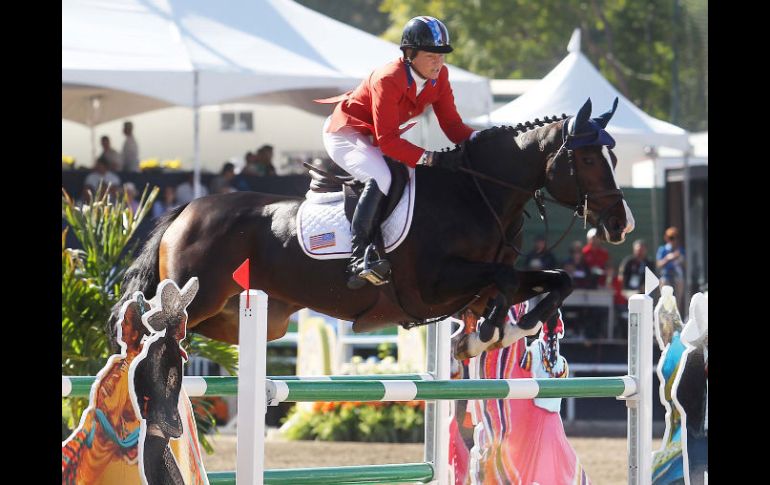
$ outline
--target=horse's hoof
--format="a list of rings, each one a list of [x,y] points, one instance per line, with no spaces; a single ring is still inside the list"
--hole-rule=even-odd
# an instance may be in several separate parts
[[[532,329],[524,329],[519,326],[512,323],[504,326],[502,339],[501,340],[501,347],[507,347],[515,343],[520,339],[529,336],[535,335],[542,327],[542,322],[538,322]]]
[[[486,342],[482,341],[478,332],[463,334],[452,340],[452,352],[455,359],[459,361],[475,357],[488,350],[498,342],[499,332],[499,328],[494,328],[493,338]]]

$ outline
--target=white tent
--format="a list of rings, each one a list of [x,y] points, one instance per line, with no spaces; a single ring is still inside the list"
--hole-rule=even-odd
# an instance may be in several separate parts
[[[315,98],[337,94],[353,88],[374,68],[398,57],[400,53],[397,46],[288,0],[238,0],[223,2],[199,0],[62,0],[62,118],[93,125],[149,110],[175,105],[196,109],[201,106],[229,102],[262,102],[287,104],[318,113],[328,113],[330,108],[311,102]],[[491,105],[491,93],[487,79],[452,66],[450,73],[459,110],[466,117],[485,113]],[[199,165],[196,148],[196,173]]]
[[[683,150],[689,150],[688,134],[684,129],[650,116],[635,106],[609,83],[580,51],[580,31],[576,28],[568,47],[569,54],[547,75],[523,95],[485,116],[475,118],[472,123],[478,126],[488,126],[505,124],[512,125],[548,116],[565,114],[574,115],[587,99],[591,98],[594,117],[611,108],[614,97],[620,98],[618,107],[606,130],[616,139],[617,145],[615,150],[619,160],[617,175],[620,185],[630,185],[632,163],[648,158],[645,148],[666,146]]]

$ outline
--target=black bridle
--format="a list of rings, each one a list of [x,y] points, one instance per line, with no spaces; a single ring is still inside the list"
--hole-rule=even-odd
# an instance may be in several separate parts
[[[531,190],[523,188],[511,183],[499,180],[470,168],[470,161],[467,142],[463,142],[462,147],[463,154],[462,158],[464,166],[460,166],[458,170],[471,175],[478,190],[487,207],[493,215],[501,235],[501,242],[497,250],[495,260],[499,261],[503,247],[511,247],[519,256],[524,254],[507,237],[502,221],[492,206],[478,180],[482,179],[501,186],[527,194],[535,200],[540,216],[546,227],[546,239],[548,232],[548,221],[544,201],[548,201],[573,210],[573,217],[570,224],[558,240],[551,246],[546,248],[543,252],[550,251],[560,244],[572,228],[578,217],[582,217],[584,221],[584,229],[587,223],[589,195],[593,200],[608,196],[618,196],[617,201],[601,210],[596,225],[607,227],[606,221],[609,211],[624,200],[623,192],[618,188],[595,192],[585,191],[577,172],[577,165],[574,159],[573,142],[582,138],[596,135],[592,133],[580,135],[573,135],[568,132],[569,118],[565,118],[562,128],[562,145],[556,153],[554,160],[559,157],[562,152],[566,147],[570,176],[574,177],[578,196],[577,202],[573,204],[568,204],[546,196],[542,189]],[[515,239],[523,229],[523,218],[521,223],[511,239]]]

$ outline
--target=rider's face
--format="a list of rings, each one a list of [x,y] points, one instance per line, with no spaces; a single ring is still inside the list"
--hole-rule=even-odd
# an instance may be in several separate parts
[[[415,70],[422,76],[427,79],[437,79],[441,69],[444,64],[444,54],[434,53],[423,51],[418,51],[416,57],[411,62]]]

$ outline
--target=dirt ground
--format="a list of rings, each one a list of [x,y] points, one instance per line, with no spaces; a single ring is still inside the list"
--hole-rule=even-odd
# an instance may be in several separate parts
[[[283,441],[269,438],[266,443],[266,468],[282,468],[336,466],[419,462],[423,462],[423,447],[422,443],[412,444],[365,443],[300,441]],[[594,485],[627,484],[627,442],[625,438],[569,438]],[[210,438],[216,451],[213,455],[203,455],[206,471],[235,470],[236,437],[232,435],[221,435]],[[653,440],[653,450],[660,446],[660,440]]]

